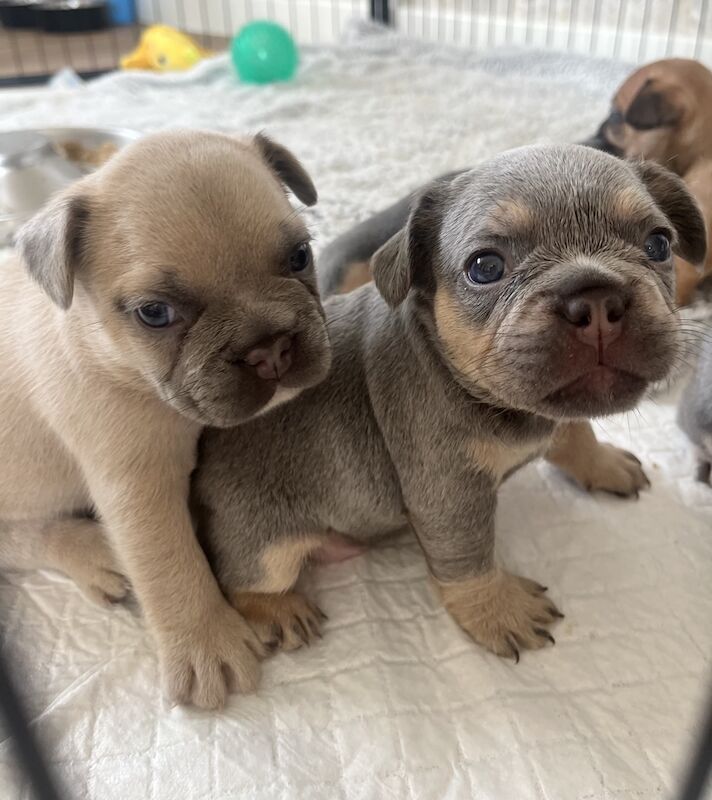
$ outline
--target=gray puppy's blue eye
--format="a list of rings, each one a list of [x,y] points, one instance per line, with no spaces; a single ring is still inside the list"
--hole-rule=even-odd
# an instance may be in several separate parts
[[[142,305],[137,309],[136,313],[140,321],[145,325],[151,328],[156,329],[165,328],[171,325],[176,319],[176,312],[170,305],[160,302],[154,302]]]
[[[667,235],[661,232],[654,232],[647,237],[644,247],[646,254],[650,260],[657,262],[665,262],[671,257],[671,248],[670,241]]]
[[[294,272],[299,272],[303,271],[309,267],[312,261],[312,253],[310,245],[307,243],[302,243],[294,250],[290,256],[290,269]]]
[[[478,284],[490,284],[498,281],[503,277],[505,270],[505,260],[499,253],[492,251],[483,251],[472,256],[467,265],[466,272],[468,279],[472,282]]]

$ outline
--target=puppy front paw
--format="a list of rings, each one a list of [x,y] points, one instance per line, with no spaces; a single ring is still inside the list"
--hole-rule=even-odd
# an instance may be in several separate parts
[[[129,582],[124,575],[108,542],[103,528],[98,522],[87,519],[71,519],[63,522],[48,546],[52,565],[72,579],[87,598],[99,605],[106,607],[124,601],[129,593]]]
[[[641,463],[632,453],[612,445],[600,442],[586,467],[580,481],[584,488],[590,491],[602,490],[623,497],[638,497],[640,491],[650,487],[650,483],[642,467]]]
[[[165,694],[173,703],[191,704],[203,709],[220,709],[230,692],[250,693],[256,689],[260,675],[260,661],[266,654],[265,648],[245,620],[226,602],[222,601],[188,628],[171,628],[158,632],[159,655]]]
[[[546,588],[531,580],[510,574],[501,570],[493,570],[484,576],[454,583],[437,583],[444,605],[458,623],[472,639],[497,655],[512,658],[518,663],[521,649],[538,649],[556,642],[547,627],[563,616],[545,594]]]
[[[651,486],[640,462],[632,453],[609,444],[598,442],[589,422],[578,421],[562,425],[555,434],[551,447],[544,457],[560,469],[584,489],[592,492],[598,490],[605,491],[624,497],[633,496],[637,497],[640,490]]]
[[[312,643],[316,639],[321,637],[321,623],[328,618],[318,607],[311,603],[302,595],[296,592],[276,593],[238,592],[231,596],[232,604],[250,624],[264,646],[271,652],[281,648],[285,650],[293,650]]]

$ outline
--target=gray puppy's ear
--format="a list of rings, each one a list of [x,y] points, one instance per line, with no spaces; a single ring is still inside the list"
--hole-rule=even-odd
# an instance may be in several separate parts
[[[21,227],[16,237],[15,243],[29,273],[56,305],[65,310],[70,307],[73,296],[75,276],[81,256],[82,248],[89,217],[88,201],[73,187],[51,199],[47,205]]]
[[[394,308],[403,302],[410,288],[412,278],[408,238],[408,227],[401,229],[376,251],[371,260],[371,269],[377,289],[389,305]]]
[[[413,286],[427,288],[432,286],[432,260],[440,227],[441,211],[447,184],[443,181],[436,181],[427,186],[424,190],[415,196],[406,225],[377,250],[370,261],[375,284],[389,306],[394,308],[402,303]]]
[[[288,187],[301,202],[308,206],[313,206],[317,201],[317,191],[310,177],[295,156],[286,148],[273,141],[260,132],[254,138],[254,142],[260,153],[269,166],[275,173],[281,182]]]
[[[655,80],[649,79],[642,87],[624,114],[624,121],[629,125],[638,130],[649,130],[661,127],[668,127],[674,125],[680,118],[682,114],[681,109],[675,106],[668,95],[669,90],[655,89]]]
[[[699,207],[683,181],[677,175],[651,161],[632,162],[634,168],[657,204],[669,219],[676,231],[678,240],[675,251],[686,260],[695,265],[703,264],[707,251],[707,239],[705,222]]]

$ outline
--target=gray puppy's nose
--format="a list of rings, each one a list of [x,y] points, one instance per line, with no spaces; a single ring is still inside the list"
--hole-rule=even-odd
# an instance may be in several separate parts
[[[576,328],[576,334],[581,341],[594,347],[605,347],[619,337],[622,330],[622,321],[626,312],[626,303],[624,297],[613,289],[594,289],[579,293],[565,299],[561,308],[563,317]]]
[[[284,334],[280,334],[261,341],[250,350],[244,360],[247,365],[254,367],[258,377],[264,380],[280,380],[289,369],[292,363],[292,336]]]

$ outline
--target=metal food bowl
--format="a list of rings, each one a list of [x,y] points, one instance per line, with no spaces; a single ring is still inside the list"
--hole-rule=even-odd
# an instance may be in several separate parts
[[[98,167],[120,149],[141,137],[141,133],[129,129],[111,128],[44,128],[19,130],[0,133],[0,246],[10,243],[17,228],[43,206],[50,196]]]

